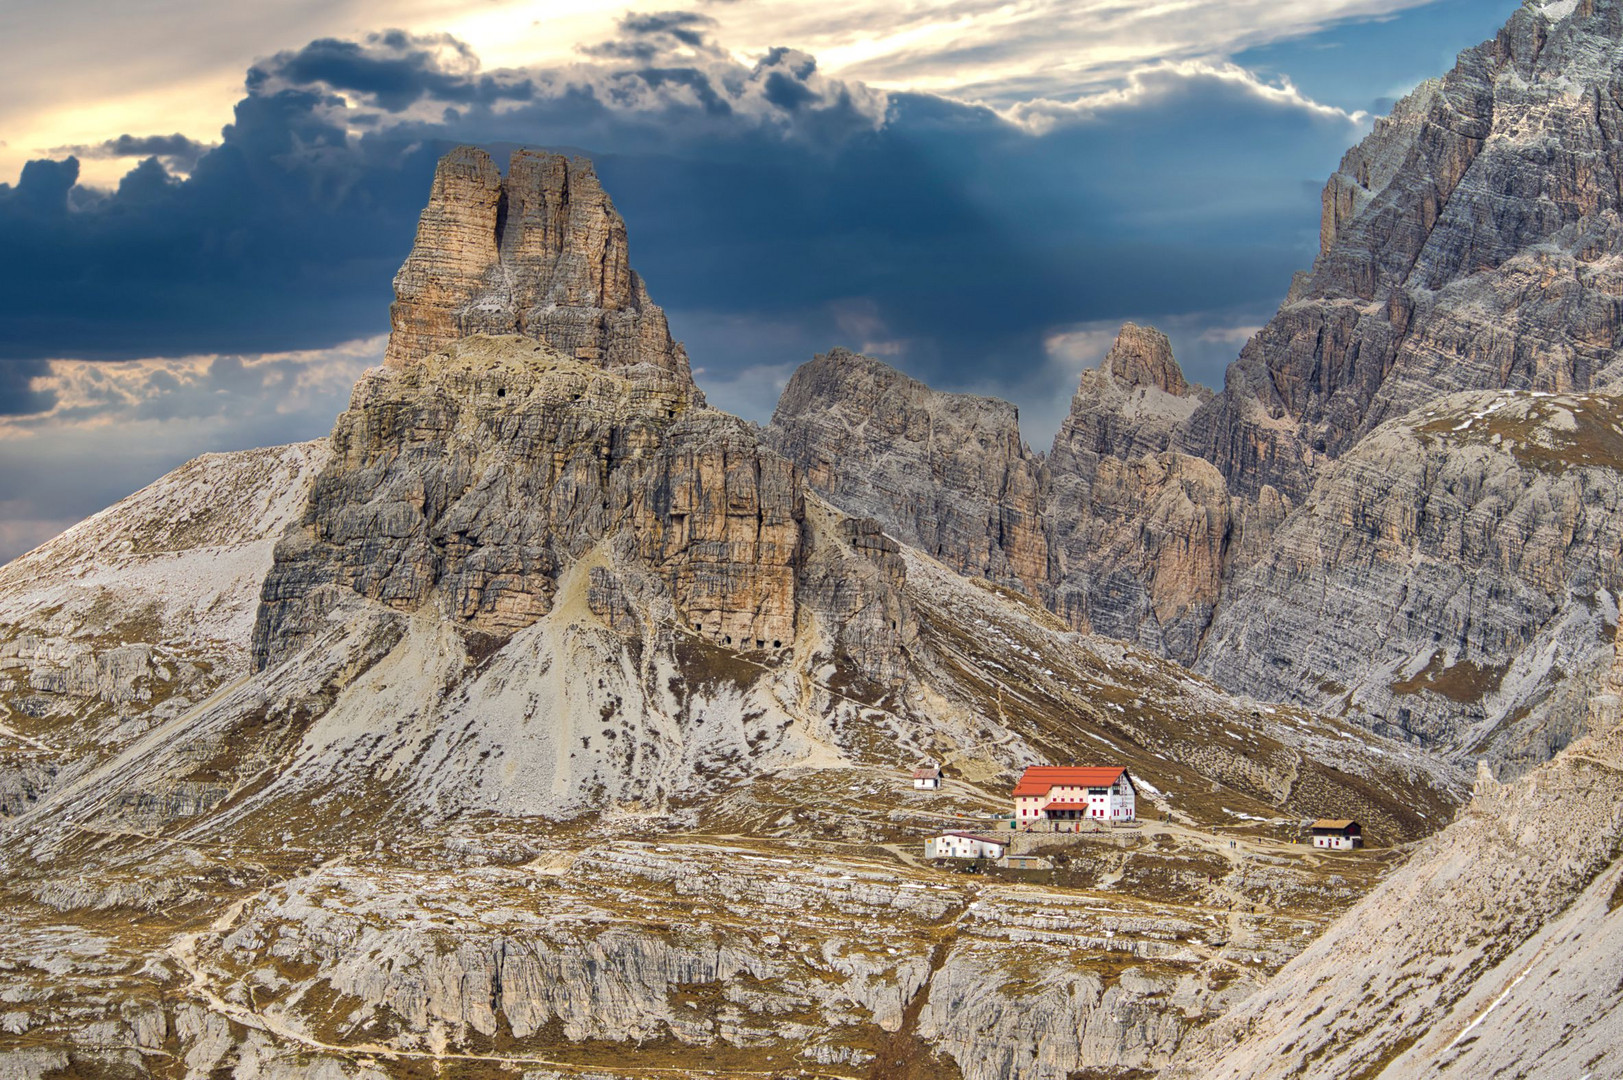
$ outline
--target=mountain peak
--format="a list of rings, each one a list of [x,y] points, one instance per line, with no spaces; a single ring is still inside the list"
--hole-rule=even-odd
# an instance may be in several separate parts
[[[687,355],[671,337],[663,311],[651,301],[642,281],[630,267],[626,227],[587,160],[526,149],[515,150],[504,178],[487,151],[464,145],[446,154],[437,166],[429,201],[421,215],[414,247],[396,277],[386,364],[401,367],[470,334],[519,334],[548,343],[570,357],[622,373],[651,369],[691,381]]]
[[[1173,354],[1171,343],[1164,333],[1152,327],[1143,327],[1130,322],[1124,324],[1103,364],[1104,369],[1117,379],[1130,385],[1154,387],[1175,396],[1185,396],[1190,388]]]
[[[899,541],[919,548],[955,569],[1039,596],[1046,585],[1048,554],[1040,523],[1041,465],[1021,439],[1016,407],[989,397],[935,390],[884,362],[836,347],[797,368],[789,381],[763,437],[780,453],[797,464],[812,489],[847,512],[879,520]]]

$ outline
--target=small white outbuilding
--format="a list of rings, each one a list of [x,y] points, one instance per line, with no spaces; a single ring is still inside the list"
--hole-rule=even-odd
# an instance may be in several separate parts
[[[927,790],[934,790],[940,788],[942,781],[942,770],[937,766],[924,766],[915,770],[912,775],[914,789]]]
[[[925,846],[925,854],[927,859],[1000,859],[1006,854],[1008,844],[1001,841],[966,833],[950,832],[927,839]]]

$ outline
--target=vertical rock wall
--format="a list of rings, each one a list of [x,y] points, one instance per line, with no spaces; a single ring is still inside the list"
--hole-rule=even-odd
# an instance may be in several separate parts
[[[333,459],[317,480],[301,525],[282,540],[264,586],[253,646],[256,669],[277,661],[308,641],[329,609],[354,594],[406,612],[426,608],[469,629],[505,638],[550,612],[563,570],[605,539],[625,543],[663,583],[679,619],[730,645],[785,642],[793,637],[801,494],[791,465],[760,447],[743,421],[697,406],[691,383],[671,376],[629,379],[565,357],[548,345],[521,338],[470,337],[421,360],[407,360],[364,377],[333,433]]]
[[[515,333],[545,341],[572,358],[618,372],[649,368],[691,383],[686,351],[672,339],[663,311],[652,303],[640,278],[630,268],[625,223],[605,194],[589,161],[526,150],[514,151],[505,179],[485,151],[463,146],[444,156],[437,169],[428,206],[422,212],[415,245],[396,278],[386,363],[394,367],[424,357],[465,335]]]

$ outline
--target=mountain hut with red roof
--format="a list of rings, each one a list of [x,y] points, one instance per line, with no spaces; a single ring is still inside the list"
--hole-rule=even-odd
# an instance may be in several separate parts
[[[1132,822],[1136,816],[1136,790],[1127,769],[1120,767],[1069,767],[1033,766],[1027,768],[1013,791],[1015,829],[1026,829],[1041,825],[1087,821],[1106,823]]]

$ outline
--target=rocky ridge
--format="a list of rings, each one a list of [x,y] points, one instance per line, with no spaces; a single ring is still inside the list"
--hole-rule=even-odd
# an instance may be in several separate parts
[[[0,567],[0,814],[19,815],[58,782],[97,765],[161,720],[172,719],[249,671],[248,637],[253,623],[258,585],[271,566],[273,546],[285,525],[298,516],[314,475],[328,456],[324,442],[202,456],[62,534],[47,545]]]
[[[793,376],[763,437],[801,469],[813,487],[845,511],[872,517],[897,537],[956,568],[1039,598],[1074,628],[1124,640],[1192,664],[1233,559],[1259,551],[1288,506],[1276,493],[1252,505],[1232,499],[1221,474],[1208,462],[1173,448],[1180,427],[1213,395],[1187,383],[1164,334],[1128,324],[1099,369],[1086,371],[1047,459],[1032,455],[1020,438],[1016,409],[994,399],[932,390],[879,361],[839,349],[804,365]]]
[[[1321,256],[1228,373],[1224,392],[1185,426],[1183,446],[1216,462],[1242,499],[1276,490],[1301,507],[1259,560],[1241,560],[1196,665],[1222,683],[1275,699],[1346,708],[1348,716],[1463,758],[1486,757],[1508,775],[1542,760],[1585,730],[1584,701],[1605,668],[1606,645],[1615,631],[1608,568],[1617,551],[1607,505],[1623,465],[1612,428],[1620,248],[1616,85],[1623,11],[1613,0],[1525,4],[1493,41],[1463,53],[1452,72],[1417,89],[1348,156],[1325,190]],[[1474,401],[1446,395],[1470,390],[1518,392]],[[1579,394],[1549,404],[1537,394]]]
[[[1298,701],[1462,758],[1485,758],[1513,774],[1545,760],[1586,730],[1588,700],[1610,662],[1617,625],[1618,566],[1623,544],[1623,399],[1609,395],[1500,392],[1452,395],[1376,430],[1330,467],[1257,564],[1233,578],[1197,668],[1262,697]]]
[[[425,822],[467,811],[574,818],[620,804],[662,813],[795,763],[891,760],[900,748],[993,777],[1040,759],[1065,760],[1096,739],[1169,787],[1217,781],[1229,800],[1312,812],[1328,799],[1358,806],[1374,829],[1394,838],[1423,834],[1439,822],[1453,796],[1447,770],[1301,714],[1256,714],[1174,669],[1070,633],[1037,605],[965,580],[803,491],[793,466],[758,444],[747,424],[693,404],[670,379],[628,379],[571,361],[532,339],[470,337],[422,361],[370,373],[359,383],[300,519],[276,546],[252,636],[254,682],[230,687],[169,723],[150,728],[97,781],[67,786],[42,816],[119,827],[213,813],[217,830],[313,797],[390,798]]]
[[[1617,229],[1620,164],[1615,136],[1623,116],[1611,88],[1623,61],[1618,43],[1623,13],[1613,0],[1544,4],[1529,0],[1492,41],[1462,53],[1454,70],[1409,94],[1345,160],[1325,188],[1321,257],[1227,374],[1225,391],[1187,425],[1182,446],[1217,463],[1237,493],[1251,495],[1268,483],[1295,501],[1310,489],[1321,458],[1339,456],[1383,422],[1447,393],[1471,389],[1582,390],[1609,383],[1619,328],[1613,302],[1623,238]]]
[[[768,443],[800,469],[810,487],[848,512],[880,520],[897,540],[942,560],[956,570],[1042,596],[1048,588],[1049,550],[1042,523],[1044,478],[1041,465],[1020,438],[1016,408],[993,398],[938,393],[884,363],[838,348],[796,369],[764,434]]]
[[[1454,70],[1409,94],[1344,161],[1325,189],[1320,256],[1268,324],[1248,343],[1217,396],[1187,385],[1159,333],[1128,325],[1100,369],[1084,373],[1072,409],[1040,471],[1050,575],[1030,590],[1068,621],[1191,664],[1236,692],[1310,704],[1463,759],[1483,754],[1508,773],[1529,767],[1583,731],[1585,696],[1599,674],[1612,627],[1604,567],[1615,554],[1605,503],[1620,466],[1602,422],[1564,480],[1551,464],[1518,463],[1508,449],[1456,448],[1444,463],[1445,431],[1414,437],[1416,412],[1463,390],[1588,394],[1591,412],[1608,414],[1619,333],[1615,307],[1619,253],[1615,96],[1623,10],[1615,1],[1528,2],[1492,41],[1462,54]],[[831,437],[784,443],[795,461],[832,460],[841,448]],[[906,467],[887,459],[886,475],[950,478],[921,446]],[[881,465],[859,446],[842,460],[853,492]],[[893,498],[865,509],[889,528],[908,527]],[[1546,429],[1539,437],[1572,445],[1571,434]],[[774,425],[803,407],[788,398]],[[1506,545],[1535,542],[1525,558]]]

